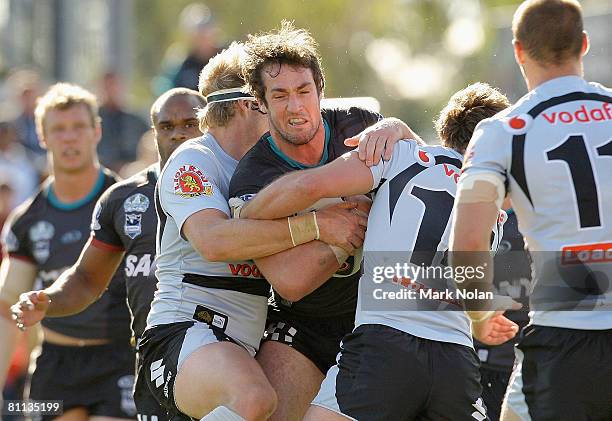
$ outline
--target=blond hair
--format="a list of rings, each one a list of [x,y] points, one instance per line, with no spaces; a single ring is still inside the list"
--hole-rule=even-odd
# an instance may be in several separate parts
[[[245,85],[241,67],[246,55],[243,44],[239,42],[232,42],[229,47],[214,56],[202,70],[199,77],[199,93],[205,97],[216,91],[233,88],[239,88]],[[217,102],[209,104],[203,109],[198,112],[198,117],[200,121],[200,129],[204,132],[206,128],[213,127],[222,127],[228,124],[235,113],[235,101],[228,101],[226,102]]]
[[[44,95],[38,98],[35,110],[35,123],[38,134],[41,139],[44,135],[44,128],[45,118],[48,112],[53,109],[65,110],[74,106],[82,104],[86,107],[90,115],[93,128],[100,123],[100,118],[98,112],[98,105],[95,95],[83,88],[77,85],[68,83],[56,83],[50,87]]]

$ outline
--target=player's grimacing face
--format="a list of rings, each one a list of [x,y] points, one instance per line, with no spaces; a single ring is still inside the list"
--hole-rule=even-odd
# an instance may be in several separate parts
[[[43,123],[44,133],[42,139],[42,144],[51,155],[54,169],[55,171],[76,172],[93,165],[97,160],[96,148],[101,136],[101,129],[99,123],[94,123],[87,106],[83,104],[77,104],[64,109],[53,108],[47,111]]]
[[[199,128],[199,122],[197,116],[197,108],[202,107],[202,105],[196,97],[187,95],[177,95],[168,99],[160,108],[155,120],[154,128],[156,141],[158,149],[162,162],[166,161],[175,149],[187,140],[203,135]]]
[[[270,65],[262,70],[265,89],[266,108],[271,132],[285,141],[295,145],[306,144],[312,140],[317,132],[321,128],[320,97],[317,91],[313,76],[312,69],[292,66],[284,65]]]

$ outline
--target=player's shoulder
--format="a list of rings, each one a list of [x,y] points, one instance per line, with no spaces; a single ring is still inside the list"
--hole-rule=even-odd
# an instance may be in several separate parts
[[[460,166],[462,161],[462,155],[458,152],[450,148],[440,145],[421,145],[412,139],[407,141],[401,141],[396,144],[394,152],[395,157],[402,161],[403,165],[415,163],[428,167],[440,163],[448,163]]]
[[[210,159],[217,160],[214,152],[216,140],[208,133],[202,134],[202,136],[188,140],[176,148],[169,158],[166,167],[176,164],[180,165],[185,159]]]
[[[124,180],[118,182],[109,187],[102,196],[100,200],[107,203],[122,202],[135,195],[135,201],[148,202],[153,197],[156,179],[157,179],[156,170],[157,163],[152,166],[146,168]]]
[[[101,167],[100,169],[102,172],[104,179],[104,190],[105,190],[116,183],[122,180],[120,176],[116,173],[109,169],[105,167]]]
[[[193,166],[197,170],[202,171],[205,167],[208,172],[212,167],[216,167],[220,159],[215,155],[213,142],[215,142],[210,134],[204,134],[203,136],[188,140],[175,149],[176,150],[172,153],[160,174],[160,179],[167,180],[168,177],[173,178],[177,171]]]
[[[322,108],[321,113],[324,118],[331,123],[336,123],[348,119],[368,119],[377,120],[383,117],[378,112],[359,106],[336,106],[334,107],[330,107]]]
[[[47,178],[38,188],[36,192],[23,202],[14,208],[10,213],[5,224],[13,227],[22,225],[27,226],[41,214],[45,213],[47,206],[47,202],[46,191],[51,181],[51,178]]]
[[[271,163],[276,162],[277,157],[271,147],[269,139],[270,134],[266,133],[252,146],[240,160],[237,166],[234,174],[238,173],[258,171],[261,166],[269,167]]]

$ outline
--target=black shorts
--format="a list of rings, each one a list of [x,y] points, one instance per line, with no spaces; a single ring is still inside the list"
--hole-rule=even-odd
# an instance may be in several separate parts
[[[38,400],[62,400],[64,412],[77,407],[84,407],[91,416],[102,416],[120,418],[135,418],[136,412],[132,392],[134,384],[134,352],[127,342],[123,344],[112,343],[103,345],[78,347],[54,345],[43,341],[41,353],[36,361],[36,367],[28,383],[27,389],[29,399]],[[46,415],[35,419],[49,420],[55,417]]]
[[[208,344],[225,341],[234,342],[219,329],[204,323],[187,321],[156,326],[145,331],[139,342],[138,349],[142,356],[142,363],[138,369],[138,376],[139,380],[135,394],[151,393],[159,404],[165,409],[170,419],[178,420],[182,419],[191,420],[187,415],[181,413],[176,405],[174,397],[174,386],[176,374],[182,363],[192,352]]]
[[[511,371],[505,371],[490,369],[492,368],[481,367],[480,370],[481,375],[482,395],[483,400],[487,408],[489,417],[491,421],[499,421],[501,409],[502,404],[510,378]]]
[[[612,420],[612,330],[581,330],[530,325],[523,330],[517,351],[517,364],[513,373],[505,404],[514,412],[525,419],[566,421],[607,421]]]
[[[336,362],[336,357],[340,350],[340,344],[344,336],[352,331],[354,327],[354,313],[326,319],[297,317],[286,310],[273,307],[269,307],[266,331],[264,335],[264,341],[274,341],[283,343],[295,349],[314,363],[324,375]]]
[[[133,397],[137,412],[138,421],[165,421],[169,420],[167,412],[157,401],[149,389],[146,380],[145,376],[138,374],[141,372],[140,368],[142,365],[142,358],[138,351],[136,354],[136,374]]]
[[[482,401],[478,358],[474,350],[468,346],[423,339],[384,325],[361,325],[343,340],[339,363],[329,371],[313,404],[361,421],[448,420],[459,421],[487,420],[486,409]]]

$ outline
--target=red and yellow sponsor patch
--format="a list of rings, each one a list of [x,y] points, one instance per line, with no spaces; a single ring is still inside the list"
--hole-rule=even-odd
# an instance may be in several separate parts
[[[176,194],[182,197],[189,198],[203,195],[212,196],[213,192],[213,187],[203,172],[195,166],[190,164],[187,164],[180,167],[174,175],[174,190]]]

